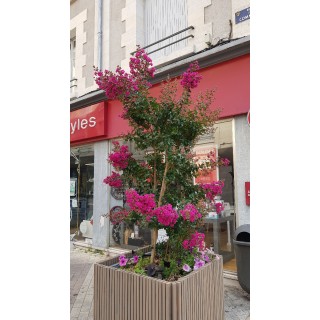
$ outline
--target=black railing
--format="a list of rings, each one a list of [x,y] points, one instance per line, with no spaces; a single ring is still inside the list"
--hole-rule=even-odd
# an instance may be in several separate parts
[[[70,83],[74,82],[72,81],[77,81],[77,78],[74,78],[70,80]],[[74,85],[70,85],[70,89],[73,87],[77,87],[77,84],[72,84]]]
[[[141,49],[145,49],[153,46],[157,44],[175,36],[190,29],[194,29],[194,27],[192,26],[190,26],[177,32],[173,34],[155,42],[144,47]],[[161,47],[157,49],[150,52],[147,53],[150,54],[172,45],[176,43],[184,40],[191,37],[193,38],[194,37],[193,35],[189,35],[189,36],[184,37],[167,45]],[[134,54],[138,51],[135,51],[130,54],[132,55]]]

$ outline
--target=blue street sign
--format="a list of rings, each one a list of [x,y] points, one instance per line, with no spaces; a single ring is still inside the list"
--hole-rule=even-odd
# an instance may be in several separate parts
[[[244,9],[235,13],[235,23],[237,24],[246,20],[250,19],[250,7],[245,9]]]

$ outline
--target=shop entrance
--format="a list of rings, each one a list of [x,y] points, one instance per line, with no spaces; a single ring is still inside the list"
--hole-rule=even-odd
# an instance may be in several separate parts
[[[94,164],[94,151],[92,145],[88,145],[84,146],[71,148],[70,153],[70,234],[75,236],[78,239],[83,239],[83,235],[80,231],[80,226],[83,221],[88,221],[89,224],[93,214],[93,208]],[[90,238],[90,234],[87,234],[86,237]],[[90,228],[86,228],[90,233]]]

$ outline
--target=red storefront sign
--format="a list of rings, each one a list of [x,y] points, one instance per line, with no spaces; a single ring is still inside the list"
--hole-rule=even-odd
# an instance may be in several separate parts
[[[246,201],[246,205],[250,206],[250,182],[245,182],[245,193]]]
[[[229,118],[238,115],[247,114],[250,103],[250,57],[247,53],[246,55],[205,68],[199,71],[202,77],[199,87],[195,88],[193,93],[193,97],[207,89],[216,89],[215,100],[211,108],[221,107],[222,111],[219,118]],[[71,112],[70,131],[70,141],[77,144],[86,143],[106,139],[112,139],[128,133],[130,129],[128,122],[118,116],[123,113],[123,107],[120,101],[112,100],[108,100],[108,102],[103,102]],[[152,86],[150,92],[152,96],[159,97],[161,87],[159,83]]]
[[[106,111],[105,104],[106,103],[102,102],[97,104],[73,111],[70,114],[70,142],[76,142],[105,136],[106,130],[105,120],[106,118]]]

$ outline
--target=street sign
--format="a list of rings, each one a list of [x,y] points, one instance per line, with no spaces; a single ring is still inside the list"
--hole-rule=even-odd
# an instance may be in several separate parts
[[[247,20],[250,19],[250,7],[245,9],[244,9],[235,13],[235,23],[237,24],[239,23]]]

